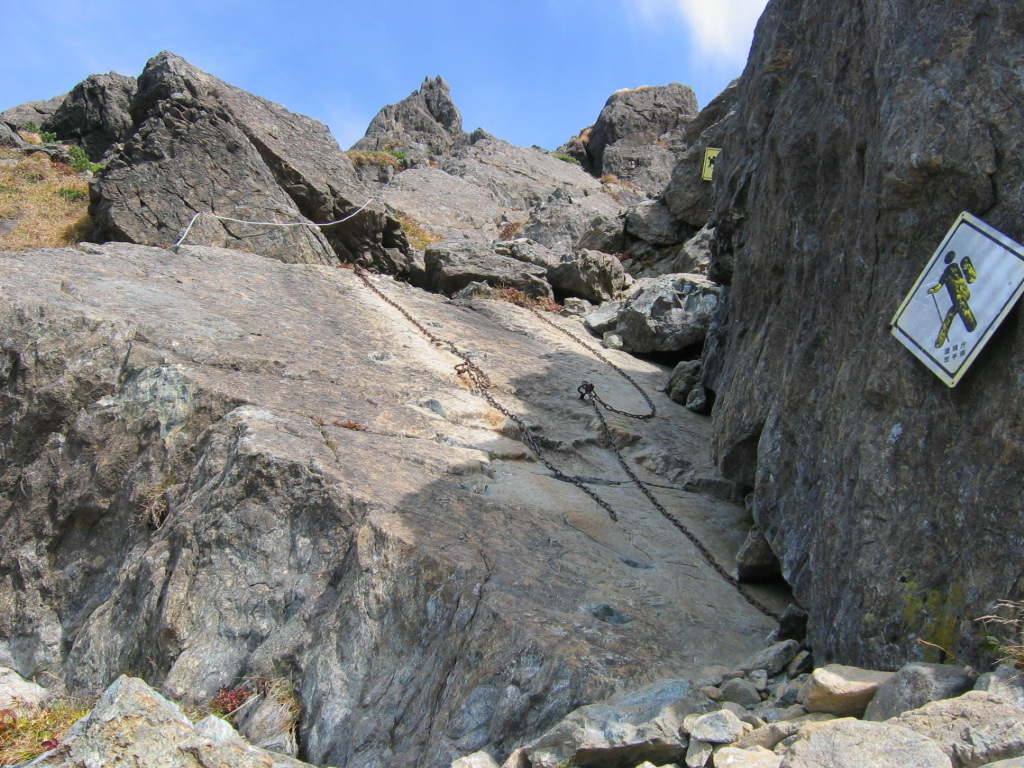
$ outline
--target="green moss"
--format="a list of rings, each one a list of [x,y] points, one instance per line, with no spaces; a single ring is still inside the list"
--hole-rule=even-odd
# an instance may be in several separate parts
[[[909,576],[900,585],[903,591],[903,608],[902,615],[904,626],[930,645],[923,645],[924,661],[941,662],[946,660],[940,648],[952,653],[957,642],[959,625],[964,608],[963,585],[957,580],[951,580],[946,590],[922,588],[919,580]]]

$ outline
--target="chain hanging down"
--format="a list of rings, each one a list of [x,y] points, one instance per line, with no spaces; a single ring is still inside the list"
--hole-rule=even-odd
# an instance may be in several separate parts
[[[656,407],[648,394],[631,376],[573,333],[557,325],[532,308],[525,308],[549,326],[570,337],[625,378],[644,399],[649,409],[647,413],[637,414],[617,409],[604,402],[597,394],[594,384],[584,381],[577,389],[580,398],[591,405],[599,421],[604,440],[629,478],[657,510],[695,546],[708,564],[725,580],[734,587],[747,602],[763,614],[776,620],[780,618],[778,614],[749,593],[716,559],[707,546],[660,502],[647,485],[637,476],[615,444],[612,434],[601,408],[626,417],[642,420],[652,419],[656,413]],[[566,474],[551,462],[524,421],[498,401],[490,392],[492,382],[488,374],[454,343],[437,336],[407,310],[389,297],[373,284],[371,274],[359,266],[354,272],[368,288],[384,302],[395,309],[436,346],[443,348],[462,361],[455,366],[455,372],[469,380],[474,392],[518,427],[522,440],[544,466],[558,479],[576,486],[607,512],[613,521],[618,521],[618,515],[608,502],[577,478]]]

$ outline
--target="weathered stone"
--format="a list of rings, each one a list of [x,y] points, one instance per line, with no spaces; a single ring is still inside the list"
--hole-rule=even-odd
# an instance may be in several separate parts
[[[718,305],[721,288],[699,275],[681,274],[637,281],[636,289],[624,303],[617,317],[615,332],[623,338],[626,350],[635,353],[679,351],[702,343]]]
[[[1012,758],[998,761],[986,764],[983,768],[1024,768],[1024,757],[1019,757],[1017,758]]]
[[[729,743],[734,741],[749,728],[740,719],[737,715],[728,709],[723,709],[703,715],[694,722],[690,734],[691,738],[716,744]]]
[[[710,760],[713,754],[713,743],[691,738],[688,745],[684,762],[687,768],[704,768]]]
[[[34,761],[33,765],[66,768],[85,765],[132,765],[141,768],[174,768],[199,765],[220,766],[227,768],[303,768],[309,765],[289,757],[253,747],[236,734],[232,737],[230,724],[227,729],[207,722],[200,728],[194,728],[178,706],[163,697],[137,678],[122,676],[107,689],[90,714],[77,723],[59,746]]]
[[[780,673],[794,657],[800,648],[800,644],[792,639],[773,644],[745,660],[735,667],[735,672],[741,676],[756,670],[765,670],[770,677]]]
[[[532,296],[552,296],[551,287],[546,280],[547,271],[543,268],[495,253],[489,245],[467,240],[447,240],[428,246],[424,253],[425,271],[424,286],[433,291],[450,295],[475,282],[483,282],[494,287],[508,286],[521,290]]]
[[[761,697],[756,687],[750,681],[740,678],[726,681],[721,687],[722,700],[733,702],[747,708],[752,707],[761,702]]]
[[[622,302],[613,301],[603,303],[585,317],[584,322],[584,326],[593,334],[600,337],[606,333],[614,329],[618,321],[618,316],[622,306]]]
[[[284,261],[328,264],[359,259],[381,271],[405,273],[409,271],[408,245],[398,222],[373,204],[346,222],[322,230],[311,223],[337,221],[368,202],[371,196],[356,175],[352,164],[323,124],[241,90],[195,68],[179,57],[165,51],[148,62],[131,105],[132,126],[122,148],[110,158],[106,169],[93,186],[90,211],[96,224],[96,238],[150,244],[176,243],[198,211],[248,221],[308,225],[277,227],[223,221],[208,215],[196,218],[187,243],[243,247]]]
[[[626,286],[626,277],[621,263],[616,257],[597,251],[588,251],[584,250],[563,258],[559,264],[547,270],[547,280],[558,294],[575,296],[593,301],[599,304],[614,299]]]
[[[22,139],[18,133],[4,122],[0,120],[0,146],[5,146],[21,148],[26,146],[26,142]]]
[[[735,151],[729,138],[728,117],[736,107],[739,89],[738,81],[733,81],[726,89],[705,106],[695,118],[687,125],[685,135],[686,149],[680,154],[662,198],[679,225],[701,228],[708,222],[715,204],[715,182],[718,176],[709,181],[703,178],[705,152],[708,147],[722,149],[726,154]]]
[[[805,723],[790,720],[769,723],[740,736],[733,745],[744,749],[753,746],[759,746],[768,749],[772,749],[783,740],[796,734]]]
[[[72,89],[55,112],[41,124],[44,129],[56,134],[61,141],[70,141],[82,147],[93,161],[98,162],[119,142],[124,140],[133,124],[129,109],[138,86],[135,78],[113,72],[102,75],[91,75]]]
[[[0,710],[22,706],[34,707],[42,704],[47,697],[48,693],[46,689],[33,682],[24,679],[14,670],[0,666]]]
[[[803,650],[798,653],[786,668],[786,673],[788,677],[793,678],[803,674],[813,671],[813,656],[809,651]]]
[[[629,520],[629,534],[574,486],[553,478],[518,438],[516,429],[453,372],[457,358],[432,343],[349,270],[283,263],[255,254],[193,246],[169,249],[112,243],[0,255],[0,441],[4,447],[0,507],[0,663],[28,678],[58,675],[75,695],[101,690],[126,669],[146,671],[170,695],[201,703],[242,679],[289,677],[303,705],[298,737],[306,760],[356,768],[393,762],[439,767],[482,748],[500,756],[546,731],[582,702],[599,701],[630,681],[683,677],[714,662],[751,655],[774,624],[739,597],[659,513],[626,486],[593,486]],[[636,391],[576,344],[510,303],[475,299],[471,309],[383,276],[371,281],[439,337],[456,343],[490,373],[493,398],[522,418],[557,467],[596,478],[619,478],[621,469],[574,394],[582,379],[594,380],[606,401],[632,409]],[[646,389],[658,406],[658,420],[615,425],[625,459],[659,486],[658,495],[723,560],[740,544],[737,506],[672,487],[677,464],[639,463],[646,454],[687,456],[693,472],[712,473],[710,461],[693,447],[708,439],[708,427],[655,391],[668,374],[663,366],[606,352]],[[580,606],[608,605],[629,616],[627,625],[603,621]],[[550,321],[574,330],[576,321],[552,315]]]
[[[980,675],[975,685],[976,690],[986,691],[1001,697],[1024,710],[1024,678],[1018,668],[1011,664],[1000,664],[994,670]]]
[[[767,4],[729,122],[728,142],[716,165],[715,256],[735,260],[728,313],[716,359],[705,361],[705,385],[715,393],[713,453],[727,478],[756,477],[756,517],[782,561],[784,576],[811,617],[808,640],[821,660],[892,669],[912,658],[941,661],[939,650],[923,651],[916,638],[936,643],[974,664],[982,658],[975,622],[997,598],[1020,599],[1024,548],[1019,510],[1019,457],[1024,455],[1024,431],[1007,423],[1005,414],[1017,412],[1024,359],[1024,313],[1013,312],[957,388],[947,388],[890,335],[888,323],[952,223],[962,210],[981,212],[988,223],[1016,241],[1024,241],[1024,115],[1015,105],[1024,102],[1018,39],[1004,31],[1024,29],[1024,4],[954,0],[937,19],[928,0],[906,0],[837,9],[813,0],[787,0]],[[893,542],[912,542],[895,558],[888,556]]]
[[[736,556],[738,577],[741,581],[754,583],[775,580],[781,577],[781,573],[778,559],[761,530],[755,526],[751,529]]]
[[[0,120],[16,130],[20,130],[28,124],[33,124],[38,128],[56,112],[67,98],[67,94],[62,94],[47,100],[41,100],[24,103],[7,109],[0,113]]]
[[[756,745],[744,748],[729,746],[717,751],[714,756],[714,768],[779,768],[782,757],[763,747]]]
[[[571,252],[580,247],[580,243],[592,236],[594,228],[607,219],[617,217],[623,209],[622,204],[609,194],[602,192],[594,194],[583,188],[583,193],[563,186],[555,189],[531,208],[528,219],[522,230],[522,235],[559,252]],[[538,191],[534,185],[533,192]]]
[[[882,684],[892,677],[894,673],[868,670],[843,665],[831,664],[814,670],[801,687],[798,701],[811,712],[822,712],[836,715],[862,717],[871,699]]]
[[[680,681],[667,681],[603,704],[589,705],[576,710],[543,736],[524,748],[531,765],[537,768],[554,768],[565,763],[610,768],[621,765],[634,765],[646,759],[661,765],[672,762],[682,762],[686,753],[686,739],[682,734],[684,717],[704,710],[709,704],[703,696],[693,691],[688,683]]]
[[[671,245],[676,243],[680,240],[678,228],[668,208],[663,204],[657,201],[647,201],[629,210],[625,219],[626,232],[630,235],[653,245]]]
[[[697,115],[697,100],[691,88],[677,83],[666,85],[619,90],[608,99],[595,124],[584,132],[586,139],[580,143],[585,147],[587,168],[597,177],[612,173],[620,179],[639,185],[651,195],[658,195],[667,183],[674,160],[674,151],[679,149],[681,135],[687,123]]]
[[[818,768],[825,765],[834,768],[952,768],[950,760],[934,741],[906,728],[888,723],[876,723],[845,719],[799,734],[783,757],[780,768]]]
[[[675,366],[670,377],[666,391],[671,399],[685,405],[690,392],[699,381],[701,373],[701,364],[699,360],[683,361]]]
[[[960,697],[935,701],[886,721],[916,732],[933,740],[952,761],[954,768],[976,768],[992,761],[1024,755],[1024,711],[1000,697],[984,691],[971,691]]]
[[[427,156],[448,154],[460,140],[465,141],[461,114],[451,98],[449,85],[441,76],[433,79],[427,77],[419,89],[400,102],[386,106],[373,118],[364,136],[352,148],[356,150],[388,151],[397,150],[414,154],[418,160]]]
[[[935,700],[953,698],[971,690],[976,677],[961,667],[945,664],[933,664],[914,662],[904,666],[881,685],[871,700],[863,716],[865,720],[882,721],[891,718]]]
[[[450,768],[498,768],[498,764],[489,753],[483,751],[479,751],[469,755],[458,759],[452,762]]]

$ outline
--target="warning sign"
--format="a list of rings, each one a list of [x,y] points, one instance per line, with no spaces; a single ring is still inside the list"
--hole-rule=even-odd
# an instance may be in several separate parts
[[[702,168],[702,179],[706,181],[711,181],[713,177],[714,167],[717,159],[722,150],[718,148],[707,147],[705,150]]]
[[[892,332],[909,350],[951,388],[956,385],[1024,291],[1024,247],[965,211],[957,219],[893,318]]]

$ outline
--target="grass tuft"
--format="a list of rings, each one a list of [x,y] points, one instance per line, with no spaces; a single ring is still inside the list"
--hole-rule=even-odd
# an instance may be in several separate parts
[[[1000,662],[1013,664],[1017,669],[1024,670],[1024,602],[1005,600],[1001,600],[996,603],[995,613],[977,619],[982,625],[985,641],[989,648],[997,657]]]
[[[404,213],[399,212],[397,216],[402,229],[410,245],[418,250],[423,250],[428,246],[442,240],[442,236],[432,232]]]
[[[0,196],[0,250],[22,250],[44,247],[60,247],[70,245],[85,239],[92,230],[92,222],[88,215],[88,181],[80,176],[69,166],[51,161],[44,153],[34,153],[29,155],[13,150],[0,149]]]
[[[58,745],[64,738],[72,725],[91,710],[91,704],[78,699],[61,698],[41,707],[22,707],[17,710],[11,709],[0,710],[0,765],[13,765],[29,760]]]

